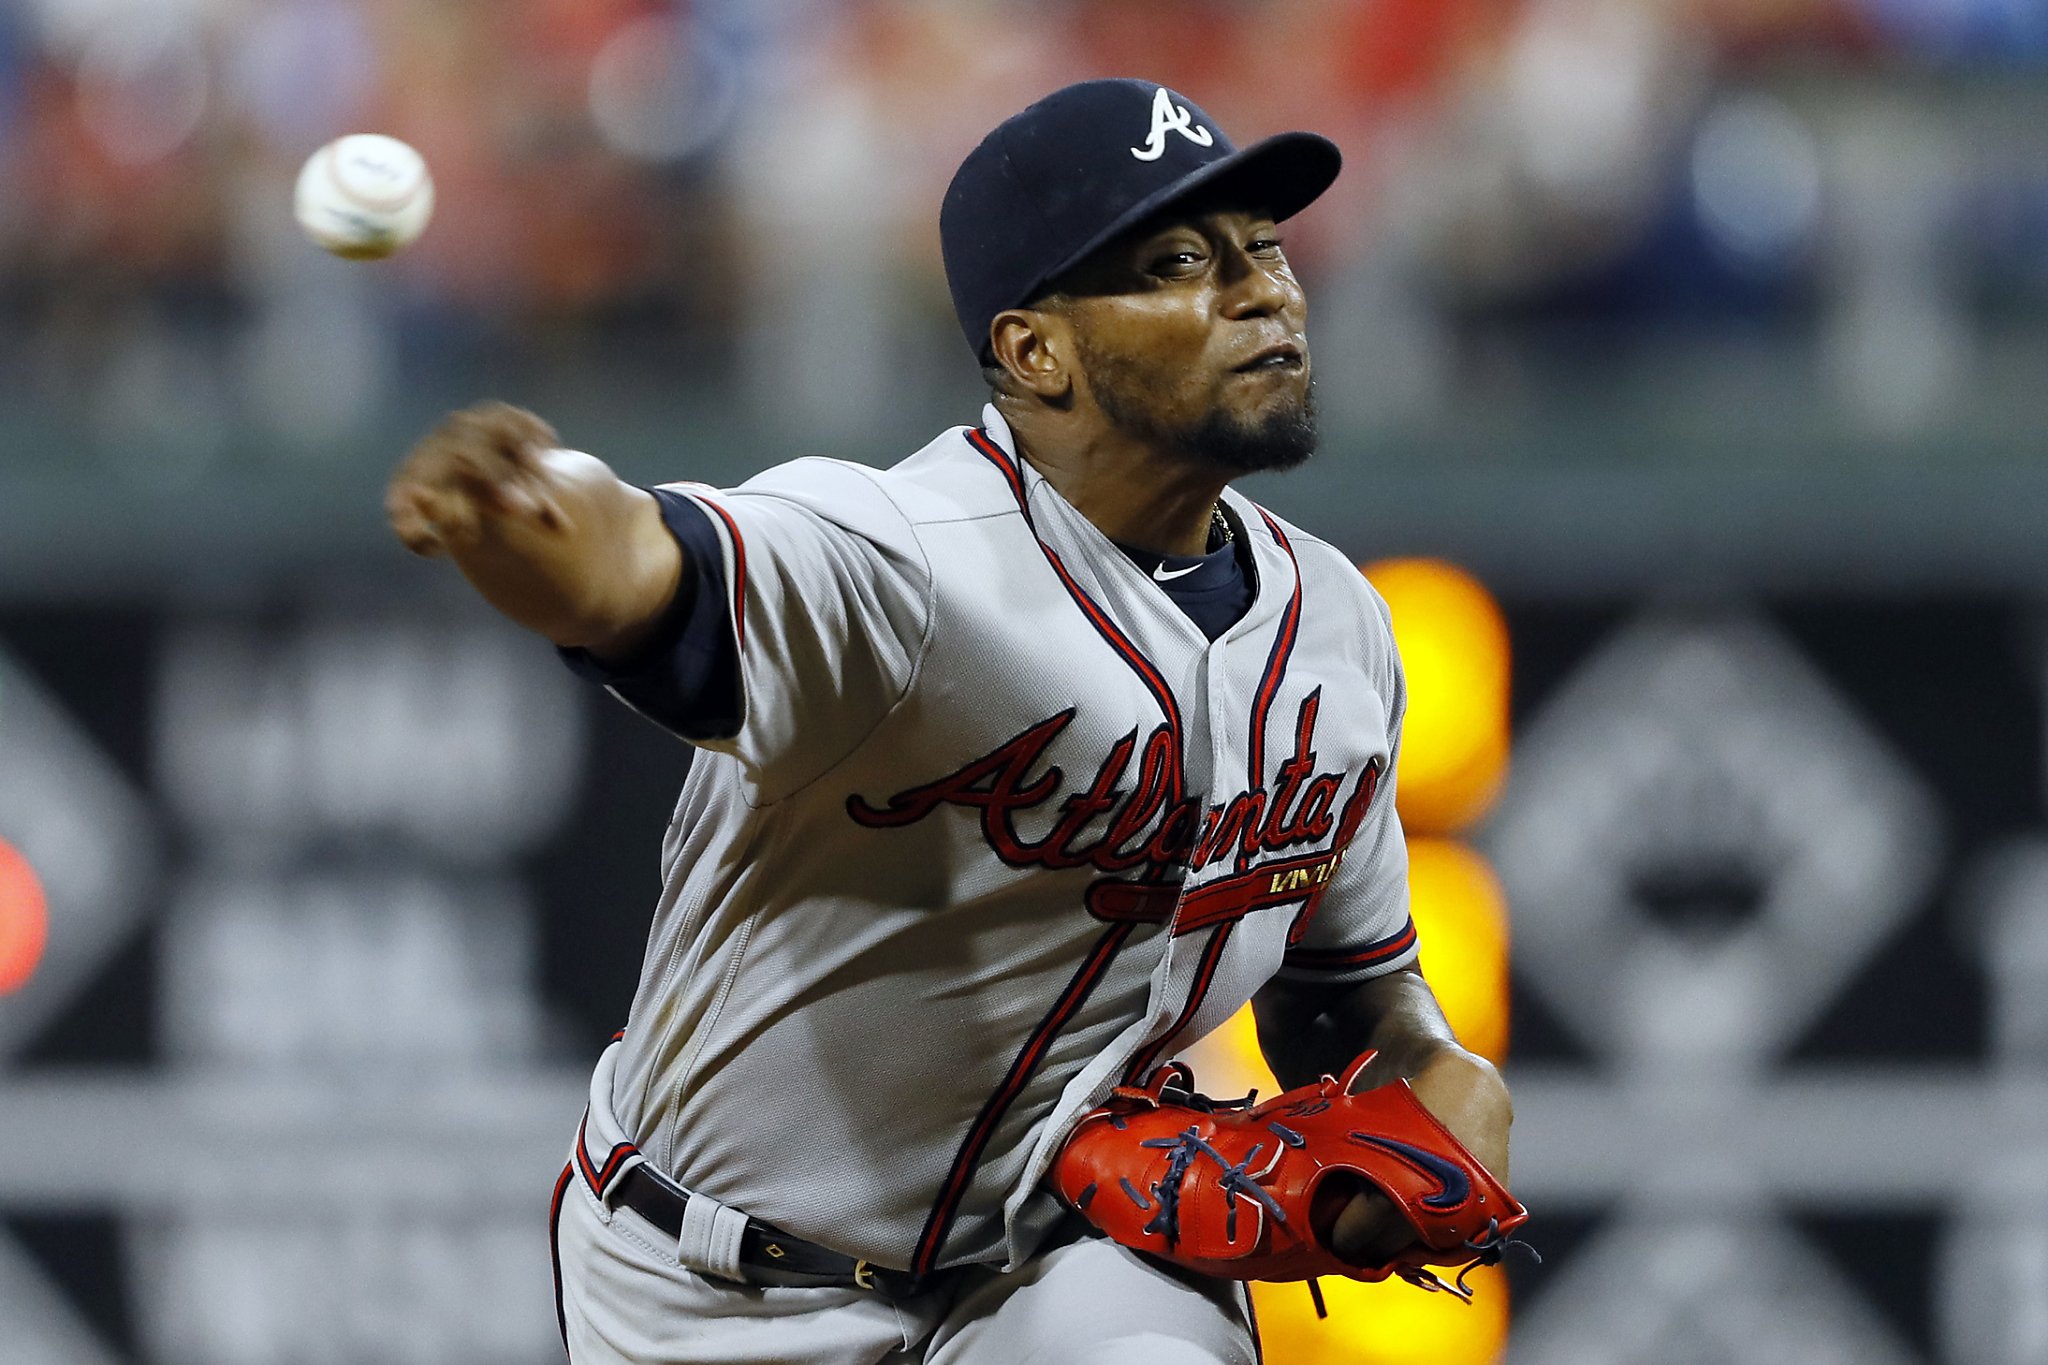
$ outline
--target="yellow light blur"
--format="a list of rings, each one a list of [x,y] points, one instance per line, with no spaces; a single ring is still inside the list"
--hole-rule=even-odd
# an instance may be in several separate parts
[[[1420,838],[1409,840],[1411,908],[1421,946],[1421,967],[1461,1044],[1499,1064],[1506,1059],[1509,1026],[1508,915],[1505,895],[1488,861],[1468,846],[1453,840]]]
[[[1407,710],[1397,774],[1397,807],[1410,832],[1447,835],[1470,825],[1489,810],[1505,777],[1508,759],[1509,643],[1505,620],[1495,600],[1475,578],[1450,564],[1430,559],[1394,559],[1366,565],[1362,570],[1388,603],[1407,685]]]
[[[1213,1032],[1180,1053],[1193,1069],[1198,1089],[1213,1097],[1234,1098],[1255,1089],[1263,1096],[1275,1095],[1280,1089],[1266,1063],[1257,1043],[1256,1026],[1251,1008],[1248,1004]]]
[[[5,841],[0,839],[0,995],[11,993],[29,982],[42,959],[47,939],[47,915],[43,889],[27,858]]]
[[[1325,1276],[1319,1282],[1330,1317],[1318,1320],[1307,1286],[1297,1283],[1253,1283],[1252,1291],[1265,1365],[1316,1365],[1339,1361],[1352,1365],[1493,1365],[1507,1342],[1509,1299],[1505,1276],[1496,1268],[1480,1268],[1465,1278],[1475,1298],[1469,1305],[1448,1294],[1427,1292],[1396,1279],[1371,1284]]]

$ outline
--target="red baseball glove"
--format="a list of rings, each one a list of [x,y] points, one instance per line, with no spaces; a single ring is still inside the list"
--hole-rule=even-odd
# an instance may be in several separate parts
[[[1192,1091],[1193,1073],[1178,1061],[1158,1069],[1144,1086],[1120,1087],[1076,1127],[1053,1166],[1051,1180],[1059,1195],[1104,1234],[1120,1243],[1207,1274],[1243,1280],[1302,1280],[1328,1274],[1375,1282],[1394,1274],[1425,1289],[1444,1290],[1470,1300],[1462,1275],[1447,1283],[1429,1268],[1496,1264],[1528,1213],[1472,1154],[1419,1103],[1404,1080],[1352,1095],[1349,1087],[1374,1054],[1367,1051],[1339,1078],[1327,1077],[1264,1102],[1217,1102]],[[1382,1263],[1363,1265],[1343,1261],[1325,1245],[1312,1217],[1319,1188],[1339,1171],[1361,1177],[1383,1192],[1414,1229],[1414,1241]]]

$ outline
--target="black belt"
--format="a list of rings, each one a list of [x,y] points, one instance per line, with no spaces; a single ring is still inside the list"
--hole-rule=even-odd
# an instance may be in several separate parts
[[[905,1297],[917,1288],[916,1277],[798,1239],[750,1218],[741,1239],[739,1258],[743,1264],[825,1285],[832,1284],[876,1291],[892,1298]],[[671,1236],[680,1239],[688,1193],[657,1175],[643,1162],[632,1167],[617,1180],[612,1203],[629,1208]]]

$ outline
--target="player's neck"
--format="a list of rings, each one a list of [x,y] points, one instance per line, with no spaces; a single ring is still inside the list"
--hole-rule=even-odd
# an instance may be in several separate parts
[[[1223,475],[1132,442],[1117,433],[1100,433],[1091,441],[1048,439],[1012,429],[1021,455],[1082,515],[1113,541],[1134,548],[1165,554],[1200,554],[1207,549],[1215,505],[1227,480]]]

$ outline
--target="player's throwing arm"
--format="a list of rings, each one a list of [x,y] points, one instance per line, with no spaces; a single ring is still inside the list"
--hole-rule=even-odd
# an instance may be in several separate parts
[[[652,629],[673,597],[683,568],[680,548],[663,527],[655,498],[619,480],[607,465],[591,455],[559,448],[554,430],[536,415],[506,404],[490,403],[452,414],[414,448],[397,469],[386,493],[386,511],[394,531],[409,550],[426,557],[448,556],[485,599],[511,619],[562,646],[580,646],[601,657],[624,657]]]

